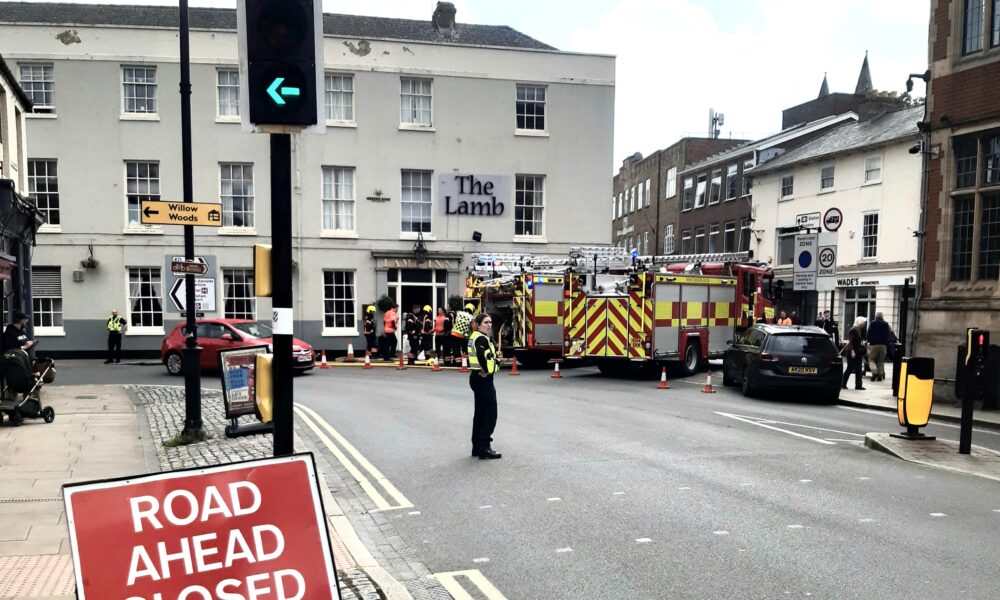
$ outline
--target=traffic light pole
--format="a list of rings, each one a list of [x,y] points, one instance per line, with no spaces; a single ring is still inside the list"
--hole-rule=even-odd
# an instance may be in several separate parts
[[[271,253],[272,307],[274,317],[272,374],[273,378],[273,453],[275,457],[293,454],[293,422],[292,341],[293,337],[292,302],[291,138],[290,134],[270,134],[271,220],[272,249]]]
[[[202,350],[198,345],[197,340],[195,288],[194,274],[185,274],[186,343],[183,353],[183,368],[185,375],[185,420],[181,438],[186,441],[201,440],[205,438],[201,413],[200,378],[200,354]],[[191,100],[188,0],[179,0],[180,12],[179,18],[181,120],[183,197],[183,202],[193,202],[191,118]],[[186,261],[194,261],[194,226],[184,225],[184,252]]]

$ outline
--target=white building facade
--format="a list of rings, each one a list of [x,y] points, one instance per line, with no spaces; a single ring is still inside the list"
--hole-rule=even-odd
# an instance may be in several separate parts
[[[869,318],[880,311],[898,334],[902,289],[907,278],[912,288],[916,274],[921,184],[921,155],[911,151],[920,140],[916,124],[924,114],[921,106],[891,112],[873,119],[844,125],[754,170],[753,199],[753,228],[757,236],[755,255],[775,266],[775,279],[784,282],[784,295],[778,309],[798,312],[802,323],[812,324],[818,311],[829,310],[832,302],[834,316],[843,334],[858,316]],[[804,292],[793,289],[794,238],[800,233],[837,228],[836,214],[842,215],[836,233],[836,286],[834,291]]]
[[[573,245],[610,242],[602,215],[611,191],[614,85],[614,57],[561,52],[508,28],[459,24],[441,29],[432,22],[326,15],[324,45],[326,134],[293,136],[293,234],[295,335],[319,348],[342,351],[350,340],[359,349],[363,307],[386,294],[407,310],[411,304],[444,306],[449,295],[463,295],[465,272],[472,252],[564,253]],[[27,181],[48,223],[40,229],[33,265],[60,284],[41,291],[58,297],[58,315],[35,316],[37,336],[47,336],[46,349],[76,353],[102,349],[106,316],[115,307],[130,319],[125,350],[152,351],[181,316],[170,300],[169,258],[184,253],[181,227],[141,225],[138,202],[145,199],[182,200],[177,12],[174,8],[0,3],[0,41],[39,111],[27,120],[32,142],[28,169],[43,175]],[[202,309],[206,317],[252,318],[269,313],[269,301],[252,297],[252,245],[270,241],[268,136],[243,133],[240,126],[238,53],[234,10],[191,9],[191,52],[194,200],[223,204],[223,227],[196,229],[196,255],[209,257],[212,285]]]

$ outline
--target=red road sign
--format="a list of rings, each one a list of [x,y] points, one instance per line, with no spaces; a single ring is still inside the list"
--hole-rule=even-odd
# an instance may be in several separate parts
[[[67,485],[63,488],[79,600],[210,600],[217,599],[298,600],[340,598],[327,528],[311,453],[292,456],[114,480]]]

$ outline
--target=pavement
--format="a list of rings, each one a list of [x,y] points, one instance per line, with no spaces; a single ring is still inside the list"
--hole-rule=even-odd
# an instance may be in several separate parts
[[[44,387],[44,404],[54,407],[57,416],[52,424],[30,420],[20,427],[0,427],[0,508],[0,600],[68,600],[75,597],[66,519],[61,494],[62,484],[269,457],[272,451],[270,435],[226,439],[218,390],[203,390],[204,426],[212,436],[208,442],[166,449],[161,443],[178,433],[184,410],[182,386],[55,385]],[[389,554],[398,540],[373,539],[369,531],[356,532],[348,515],[356,519],[361,512],[344,493],[347,486],[331,468],[325,468],[313,436],[296,434],[296,449],[314,450],[320,466],[321,486],[344,600],[450,598],[443,589],[421,588],[429,585],[426,572],[411,555],[409,563]],[[914,441],[891,438],[885,431],[868,433],[864,445],[907,461],[974,476],[1000,481],[1000,452],[974,446],[971,455],[959,455],[954,441]],[[865,381],[866,391],[843,390],[839,404],[860,408],[896,412],[889,375],[886,382]],[[961,410],[956,406],[934,405],[930,422],[959,422]],[[1000,411],[976,411],[974,426],[1000,430]],[[407,586],[393,577],[402,573]],[[363,516],[379,519],[377,513]]]
[[[0,427],[0,522],[0,600],[68,600],[76,598],[66,519],[61,493],[62,484],[270,457],[272,453],[271,436],[254,436],[232,439],[224,437],[220,392],[203,390],[203,415],[205,430],[212,436],[207,442],[165,449],[161,442],[177,435],[184,416],[183,387],[172,386],[48,385],[43,389],[43,404],[54,407],[57,416],[52,424],[27,419],[21,427]],[[331,472],[320,468],[320,481],[343,600],[409,600],[414,597],[365,548],[334,496],[345,483],[329,480]],[[312,449],[298,434],[294,443],[298,451]]]

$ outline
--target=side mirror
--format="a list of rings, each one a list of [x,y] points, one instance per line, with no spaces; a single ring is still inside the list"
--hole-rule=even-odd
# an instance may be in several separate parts
[[[220,339],[225,340],[223,341],[233,342],[234,340],[233,336],[231,334],[227,333],[222,335]]]

